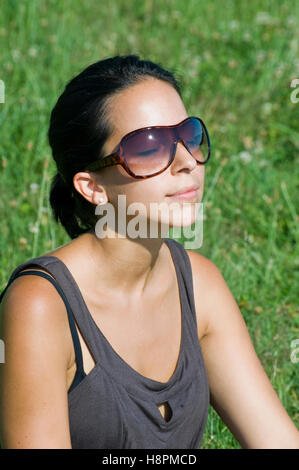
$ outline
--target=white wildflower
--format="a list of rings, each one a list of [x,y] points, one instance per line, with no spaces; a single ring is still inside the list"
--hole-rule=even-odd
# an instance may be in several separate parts
[[[272,19],[268,12],[258,12],[255,19],[258,24],[271,24],[273,20]]]
[[[269,115],[270,114],[272,110],[273,104],[269,102],[267,102],[263,104],[261,108],[263,113],[266,115]]]
[[[247,151],[243,151],[239,153],[239,157],[243,162],[247,164],[247,163],[251,162],[252,158],[252,155]]]
[[[38,49],[34,47],[30,47],[32,48],[29,48],[28,53],[31,57],[36,57],[38,53]]]
[[[260,62],[265,58],[266,54],[265,50],[259,50],[257,54],[257,61]]]
[[[30,188],[31,192],[35,193],[37,192],[39,188],[39,184],[35,183],[31,183],[30,186]]]
[[[239,22],[235,20],[232,20],[229,25],[231,30],[237,30],[239,27]]]
[[[269,164],[267,160],[263,159],[261,160],[259,160],[258,164],[260,168],[264,168],[265,167]]]
[[[39,229],[38,225],[37,224],[33,224],[31,222],[29,226],[29,231],[32,233],[38,233]]]

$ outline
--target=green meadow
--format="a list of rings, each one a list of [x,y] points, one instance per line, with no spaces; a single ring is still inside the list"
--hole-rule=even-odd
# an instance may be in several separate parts
[[[158,63],[175,74],[181,84],[184,103],[189,114],[201,117],[207,125],[211,141],[212,153],[205,172],[203,244],[198,251],[213,261],[220,269],[242,312],[258,356],[281,401],[295,424],[299,427],[299,363],[291,357],[293,340],[299,339],[298,291],[299,286],[298,207],[299,94],[290,85],[299,75],[298,34],[299,3],[294,0],[286,2],[258,0],[245,1],[161,0],[117,0],[109,2],[69,0],[1,0],[0,5],[0,78],[5,86],[0,113],[0,292],[4,289],[12,270],[22,262],[43,254],[69,241],[66,231],[54,221],[48,199],[51,180],[56,171],[47,140],[48,123],[51,110],[67,82],[89,64],[116,55],[135,54]],[[240,445],[211,406],[202,449],[239,449]]]

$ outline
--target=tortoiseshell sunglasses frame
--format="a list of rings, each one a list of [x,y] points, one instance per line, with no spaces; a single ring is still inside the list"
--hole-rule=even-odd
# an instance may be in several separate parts
[[[208,132],[206,127],[202,119],[194,116],[190,116],[185,119],[177,124],[166,126],[153,126],[145,127],[134,130],[123,136],[120,142],[113,153],[110,154],[97,161],[93,162],[86,167],[85,166],[85,170],[94,171],[113,165],[120,164],[128,174],[135,178],[140,179],[144,179],[152,177],[162,173],[168,168],[174,159],[176,151],[176,147],[179,142],[182,142],[185,147],[188,151],[190,153],[184,144],[183,140],[177,140],[174,142],[174,146],[172,154],[166,167],[161,170],[150,175],[137,175],[132,172],[128,166],[124,157],[120,153],[121,148],[125,140],[135,134],[145,130],[157,129],[162,128],[169,129],[177,127],[181,125],[188,120],[193,119],[199,120],[206,134],[208,145],[208,155],[205,161],[201,162],[197,161],[198,164],[206,164],[210,157],[211,151],[210,141]]]

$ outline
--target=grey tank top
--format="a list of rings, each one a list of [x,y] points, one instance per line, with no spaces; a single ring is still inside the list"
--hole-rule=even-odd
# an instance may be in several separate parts
[[[33,266],[43,268],[54,277],[55,281],[45,273],[32,270],[27,272],[47,278],[56,288],[62,297],[66,307],[76,355],[77,370],[74,380],[68,391],[68,405],[72,449],[196,449],[200,447],[208,415],[210,397],[208,380],[197,331],[191,264],[187,253],[182,245],[174,239],[166,238],[165,242],[169,248],[175,267],[179,289],[181,306],[182,329],[180,351],[175,371],[167,382],[160,382],[143,376],[126,363],[112,347],[93,319],[86,305],[78,286],[66,265],[56,257],[44,255],[20,264],[12,273],[6,287],[0,296],[0,303],[7,288],[18,275],[26,275],[20,270]],[[74,320],[77,324],[82,335],[95,361],[95,367],[86,375],[83,369],[82,354]],[[170,412],[170,419],[166,420],[159,411],[158,405],[166,403]]]

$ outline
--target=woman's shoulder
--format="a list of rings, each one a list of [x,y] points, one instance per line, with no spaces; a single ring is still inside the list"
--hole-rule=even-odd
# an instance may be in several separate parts
[[[29,275],[16,277],[7,287],[0,303],[0,314],[3,320],[11,322],[19,321],[24,324],[26,322],[33,324],[36,319],[40,322],[45,322],[45,326],[48,321],[60,323],[63,316],[61,313],[65,309],[64,302],[51,282],[43,277],[33,274]],[[44,269],[38,267],[30,268],[26,268],[20,270],[20,272],[25,272],[29,270],[40,271],[46,273],[52,278],[54,277]]]
[[[0,304],[0,324],[2,324],[2,329],[5,328],[9,336],[22,325],[24,329],[29,328],[33,335],[42,335],[42,330],[47,331],[50,327],[58,332],[68,326],[66,313],[65,312],[66,308],[64,303],[54,284],[44,277],[34,274],[15,276],[6,287],[2,293]],[[30,262],[36,258],[31,258],[17,266],[13,272],[17,270],[17,274],[29,271],[43,272],[55,281],[54,276],[46,269],[42,265],[30,266]],[[45,256],[52,255],[47,253],[39,256]],[[21,269],[16,269],[25,264]]]
[[[72,345],[68,333],[69,328],[66,308],[62,298],[52,283],[47,279],[38,275],[24,275],[13,280],[6,290],[0,303],[0,336],[3,340],[5,345],[5,353],[7,360],[11,361],[11,357],[25,357],[28,352],[39,354],[40,349],[46,346],[49,353],[49,360],[54,350],[59,350],[61,356],[60,360],[62,367],[68,366],[71,359]],[[41,268],[36,270],[44,271]]]
[[[78,259],[81,249],[77,249],[78,240],[76,239],[48,252],[40,254],[38,257],[29,259],[15,268],[13,272],[22,265],[22,268],[17,270],[18,272],[25,272],[29,270],[39,271],[45,273],[54,280],[54,285],[46,278],[39,275],[33,274],[18,276],[12,280],[5,290],[0,303],[0,320],[13,324],[13,322],[26,323],[34,325],[38,328],[47,328],[47,323],[50,322],[54,329],[65,331],[68,326],[68,320],[65,303],[55,286],[55,277],[42,265],[30,266],[30,262],[38,258],[54,256],[64,263],[71,272],[74,272],[73,266],[74,262],[77,270],[78,268]]]
[[[48,280],[41,276],[35,275],[18,276],[21,273],[31,271],[43,272],[55,280],[52,274],[45,268],[41,265],[35,264],[36,258],[41,258],[49,256],[56,256],[56,249],[51,252],[41,254],[37,257],[27,259],[16,266],[12,271],[8,282],[4,290],[2,298],[0,302],[0,306],[9,300],[17,303],[22,301],[25,298],[33,302],[39,299],[44,298],[47,302],[49,297],[53,297],[51,294],[54,287]],[[14,279],[11,279],[12,275]]]
[[[214,281],[215,276],[218,277],[221,275],[221,272],[217,265],[211,260],[205,256],[198,252],[186,249],[190,262],[192,269],[192,274],[197,278],[202,277],[205,282]]]

